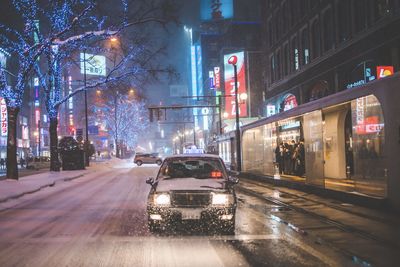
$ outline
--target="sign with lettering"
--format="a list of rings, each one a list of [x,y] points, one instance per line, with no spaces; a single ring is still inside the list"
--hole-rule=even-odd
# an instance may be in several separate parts
[[[393,75],[394,71],[394,67],[392,66],[377,66],[377,78],[379,79],[389,76]]]
[[[80,59],[81,65],[80,63],[81,69],[81,74],[85,74],[85,64],[86,66],[86,73],[87,75],[106,76],[106,61],[105,56],[95,55],[84,53],[80,53]],[[86,65],[85,63],[86,60]]]
[[[247,106],[246,102],[241,102],[239,98],[239,106],[240,107],[236,108],[235,97],[235,78],[234,69],[233,65],[229,64],[228,61],[233,55],[237,57],[236,67],[237,65],[237,77],[238,97],[243,93],[247,93],[246,72],[246,67],[244,57],[244,51],[236,53],[230,54],[224,56],[224,76],[226,101],[225,102],[225,111],[228,115],[228,119],[235,118],[237,110],[239,114],[239,117],[247,117]]]
[[[214,83],[215,89],[219,90],[221,88],[220,81],[220,67],[214,67]]]
[[[8,132],[8,120],[7,107],[5,99],[0,97],[0,102],[1,126],[1,136],[7,136]]]

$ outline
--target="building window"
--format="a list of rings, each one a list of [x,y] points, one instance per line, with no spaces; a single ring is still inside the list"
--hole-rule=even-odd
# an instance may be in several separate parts
[[[350,8],[350,1],[338,1],[338,25],[339,29],[338,30],[339,38],[339,42],[342,42],[348,40],[350,36],[351,30],[351,26],[349,14]]]
[[[390,14],[391,10],[390,0],[375,0],[374,3],[374,17],[375,21],[376,21],[389,14]]]
[[[299,52],[297,39],[295,36],[291,41],[291,51],[292,49],[293,62],[292,69],[295,71],[299,69]]]
[[[323,37],[324,47],[324,51],[328,51],[333,48],[334,44],[334,36],[335,36],[333,24],[332,9],[330,8],[324,13],[323,20]]]
[[[284,70],[283,72],[285,76],[289,74],[290,59],[289,58],[289,46],[290,45],[286,44],[284,46],[284,53],[283,51],[284,55],[283,66]]]
[[[312,51],[311,55],[313,59],[314,59],[320,56],[320,52],[321,48],[320,43],[320,31],[318,19],[315,19],[312,23],[311,29],[312,35]]]
[[[270,59],[270,72],[271,82],[272,84],[275,80],[275,67],[276,69],[275,62],[275,58],[273,54]]]
[[[267,23],[267,31],[268,41],[269,47],[272,47],[273,41],[273,33],[272,22],[270,18]]]
[[[301,64],[305,65],[309,63],[309,58],[310,54],[309,47],[309,41],[308,30],[306,27],[301,33],[301,39],[302,53],[302,57]]]
[[[299,5],[299,14],[300,19],[304,17],[306,13],[306,3],[307,5],[306,1],[298,1],[300,2]]]
[[[310,8],[312,9],[318,4],[319,0],[310,0]]]
[[[354,18],[354,22],[355,32],[359,32],[365,29],[366,23],[366,10],[367,4],[366,6],[365,0],[354,0],[354,6],[353,13],[354,13],[352,17]]]
[[[281,15],[282,13],[282,29],[283,33],[286,33],[288,29],[288,3],[286,2],[284,2],[281,9],[282,10]]]
[[[293,26],[297,21],[297,11],[296,7],[297,1],[292,1],[290,2],[290,6],[289,11],[290,9],[291,24],[289,25]]]
[[[282,75],[282,70],[281,72],[282,64],[281,66],[282,58],[282,54],[280,49],[279,49],[276,54],[277,54],[276,61],[276,66],[277,78],[278,80],[281,79]]]

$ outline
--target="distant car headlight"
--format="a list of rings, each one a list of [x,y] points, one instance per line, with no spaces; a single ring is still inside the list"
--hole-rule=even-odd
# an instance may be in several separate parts
[[[164,205],[162,206],[170,205],[170,195],[166,193],[161,193],[163,194],[155,194],[154,197],[154,204],[157,205]]]
[[[213,194],[212,195],[212,205],[225,205],[232,204],[233,202],[233,197],[229,194],[225,194],[215,193]]]

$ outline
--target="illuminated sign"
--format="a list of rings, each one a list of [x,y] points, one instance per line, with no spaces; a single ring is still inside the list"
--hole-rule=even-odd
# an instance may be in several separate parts
[[[192,94],[193,96],[197,96],[197,72],[196,57],[196,53],[195,46],[191,46],[191,74],[192,90]]]
[[[392,66],[377,66],[377,78],[380,79],[388,76],[393,75],[394,71],[394,67]]]
[[[204,95],[203,92],[203,81],[202,62],[202,52],[201,47],[200,45],[196,45],[196,55],[197,81],[198,88],[197,95]]]
[[[384,128],[384,124],[379,122],[379,118],[376,116],[369,116],[371,117],[367,117],[361,121],[355,126],[354,127],[356,131],[356,133],[360,135],[363,134],[369,134],[378,133]]]
[[[214,67],[214,85],[216,90],[217,88],[217,90],[221,88],[220,83],[220,68],[218,67]]]
[[[5,99],[0,97],[0,103],[1,121],[1,136],[7,136],[8,132],[8,123],[7,107]]]
[[[300,127],[300,121],[290,121],[280,126],[281,130],[286,130],[294,128]]]
[[[81,68],[81,74],[85,74],[84,64],[85,66],[85,59],[86,61],[86,74],[89,75],[106,76],[106,61],[105,56],[94,55],[85,53],[80,53]]]
[[[213,71],[209,71],[209,75],[210,85],[209,84],[210,89],[215,89],[214,78],[214,73]]]
[[[247,93],[246,82],[246,67],[244,61],[244,52],[240,52],[236,53],[230,54],[224,56],[224,69],[225,91],[225,95],[227,95],[225,103],[225,112],[227,112],[228,116],[227,118],[230,119],[235,118],[236,114],[235,97],[235,85],[234,68],[232,64],[228,64],[228,60],[231,56],[235,55],[237,58],[237,64],[236,62],[237,70],[237,77],[238,95],[241,95],[243,93]],[[238,109],[240,117],[247,117],[247,105],[244,101],[244,103],[240,103]]]
[[[233,17],[233,0],[201,0],[201,20],[205,21],[208,20],[213,20],[228,19]]]
[[[275,105],[273,105],[269,104],[268,106],[267,104],[267,117],[271,117],[269,116],[275,115],[276,111]]]
[[[295,96],[291,94],[288,94],[284,99],[284,111],[286,111],[298,106],[298,104]]]

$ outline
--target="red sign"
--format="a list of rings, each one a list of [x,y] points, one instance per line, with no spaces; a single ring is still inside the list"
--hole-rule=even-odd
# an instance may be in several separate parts
[[[377,66],[377,79],[380,79],[389,76],[393,75],[394,71],[394,67],[392,66]]]
[[[284,111],[289,110],[293,108],[298,106],[297,101],[295,96],[291,94],[290,94],[286,96],[284,100]]]
[[[214,81],[215,89],[218,89],[216,90],[220,89],[220,67],[214,67]]]
[[[384,124],[379,122],[379,118],[376,116],[370,116],[359,122],[358,123],[355,127],[356,133],[360,135],[367,134],[378,133],[384,128]]]
[[[236,117],[235,92],[235,84],[234,69],[233,65],[229,64],[228,61],[232,56],[236,56],[237,76],[238,84],[237,82],[238,90],[238,97],[243,93],[247,93],[246,76],[246,67],[244,63],[244,52],[233,53],[235,54],[224,55],[224,77],[225,93],[227,96],[225,99],[225,111],[228,115],[227,119],[231,119]],[[239,117],[247,117],[247,103],[239,100],[239,105],[238,109],[239,113]]]

